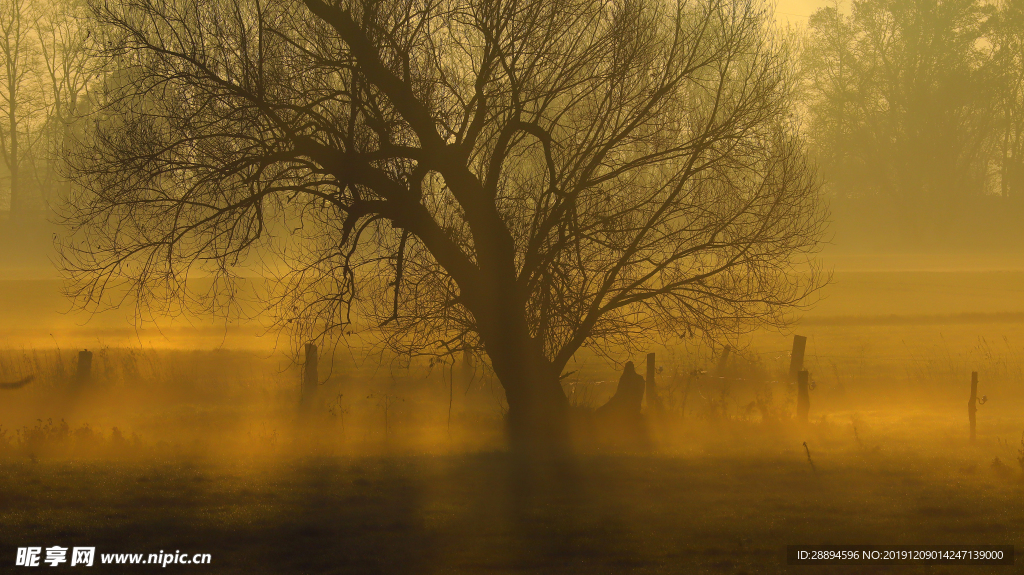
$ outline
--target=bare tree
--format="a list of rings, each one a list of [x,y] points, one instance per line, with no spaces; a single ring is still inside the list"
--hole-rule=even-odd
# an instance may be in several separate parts
[[[9,172],[10,210],[13,215],[24,209],[24,185],[21,168],[26,149],[24,139],[30,126],[30,117],[35,108],[31,85],[35,51],[35,42],[30,11],[31,6],[28,0],[6,0],[0,7],[0,110],[4,117],[0,125],[0,153]]]
[[[566,445],[568,406],[559,378],[579,349],[628,350],[650,337],[712,337],[764,324],[777,325],[821,283],[811,258],[826,218],[791,118],[792,77],[787,49],[770,29],[771,15],[752,0],[671,2],[634,0],[437,0],[260,2],[255,0],[128,0],[94,5],[95,15],[107,28],[107,55],[119,72],[92,132],[73,161],[80,190],[69,196],[63,215],[70,231],[62,251],[72,293],[85,305],[101,303],[115,285],[144,301],[158,294],[182,293],[189,270],[227,279],[254,249],[283,236],[285,257],[276,309],[299,341],[373,327],[385,344],[409,354],[447,355],[467,349],[484,355],[505,389],[512,444],[531,449]]]
[[[46,112],[46,121],[42,129],[45,133],[47,169],[42,171],[42,189],[51,191],[59,174],[58,169],[67,151],[82,128],[82,117],[87,115],[90,106],[88,91],[101,73],[95,53],[94,39],[89,28],[87,6],[72,0],[54,0],[34,22],[40,47],[39,51],[45,72],[43,80],[43,100]],[[69,186],[71,182],[60,182],[60,185]]]
[[[993,50],[993,63],[998,80],[996,92],[995,110],[996,118],[994,147],[999,168],[999,186],[1001,195],[1005,198],[1019,195],[1024,186],[1024,3],[1019,0],[1004,0],[995,4],[998,9],[996,20],[989,37]]]

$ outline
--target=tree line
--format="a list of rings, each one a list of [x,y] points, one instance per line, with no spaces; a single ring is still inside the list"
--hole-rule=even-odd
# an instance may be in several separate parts
[[[848,3],[837,0],[811,15],[792,52],[803,78],[793,94],[812,158],[817,162],[827,193],[841,201],[850,200],[898,215],[911,232],[917,224],[955,213],[980,198],[1018,198],[1024,191],[1024,0],[857,0]],[[94,111],[114,70],[103,69],[111,63],[101,57],[92,9],[81,0],[11,0],[0,7],[0,211],[5,207],[16,217],[41,209],[69,185],[60,168],[66,145],[84,130],[84,119]]]
[[[0,169],[0,210],[6,209],[16,220],[40,214],[70,183],[61,173],[61,166],[70,142],[83,132],[85,118],[89,116],[101,89],[103,73],[85,3],[75,0],[8,0],[0,4]]]
[[[872,207],[875,213],[888,212],[908,234],[948,232],[948,225],[957,225],[957,217],[984,202],[1000,201],[996,210],[1016,206],[1024,190],[1024,2],[1017,0],[856,0],[842,4],[838,0],[810,15],[802,46],[804,129],[812,156],[820,167],[827,191],[838,202]]]

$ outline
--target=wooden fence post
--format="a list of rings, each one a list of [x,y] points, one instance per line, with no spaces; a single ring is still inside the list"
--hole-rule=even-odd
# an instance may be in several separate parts
[[[797,409],[798,421],[807,424],[810,404],[809,397],[809,373],[805,370],[800,370],[797,375],[798,377],[798,386]]]
[[[90,351],[86,350],[80,351],[78,357],[76,381],[79,384],[83,384],[88,383],[91,379],[91,369],[93,354],[94,353]]]
[[[647,403],[649,407],[657,410],[661,410],[661,399],[657,392],[655,380],[656,366],[655,357],[655,353],[647,353],[646,362],[645,394],[647,398]]]
[[[789,377],[791,382],[795,382],[798,377],[798,373],[803,369],[803,365],[806,343],[806,336],[794,335],[791,357],[791,361]]]
[[[972,443],[976,441],[976,422],[977,400],[978,372],[972,372],[970,399],[968,403],[968,412],[970,427],[970,440]]]
[[[718,378],[720,377],[724,377],[728,362],[732,346],[726,345],[723,349],[718,361],[715,372],[714,377]]]
[[[302,389],[302,402],[307,403],[311,400],[319,382],[318,375],[318,366],[317,345],[308,342],[305,346],[305,354],[304,373]]]

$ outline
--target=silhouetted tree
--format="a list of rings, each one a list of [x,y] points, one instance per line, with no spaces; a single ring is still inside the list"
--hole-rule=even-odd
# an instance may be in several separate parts
[[[787,48],[771,30],[771,15],[752,0],[683,2],[582,0],[448,0],[259,2],[252,0],[126,0],[94,4],[95,15],[108,29],[106,54],[120,73],[72,163],[79,188],[65,203],[64,263],[73,293],[86,305],[101,303],[111,286],[131,287],[139,298],[182,291],[190,269],[227,279],[256,247],[283,236],[278,311],[299,341],[372,326],[386,344],[407,354],[449,355],[468,348],[484,355],[506,391],[511,440],[522,449],[558,449],[566,446],[568,403],[559,379],[580,347],[627,350],[645,337],[711,335],[785,321],[785,314],[817,287],[820,278],[806,256],[819,242],[825,215],[791,118],[792,73]]]

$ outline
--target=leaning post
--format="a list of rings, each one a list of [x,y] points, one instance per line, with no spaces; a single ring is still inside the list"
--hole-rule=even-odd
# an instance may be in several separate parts
[[[789,375],[791,383],[798,379],[798,373],[803,369],[804,357],[807,337],[796,335],[794,337],[791,355],[791,362]]]
[[[809,372],[801,369],[798,373],[798,388],[797,409],[798,421],[802,423],[807,423],[808,419],[810,402],[809,399]]]

